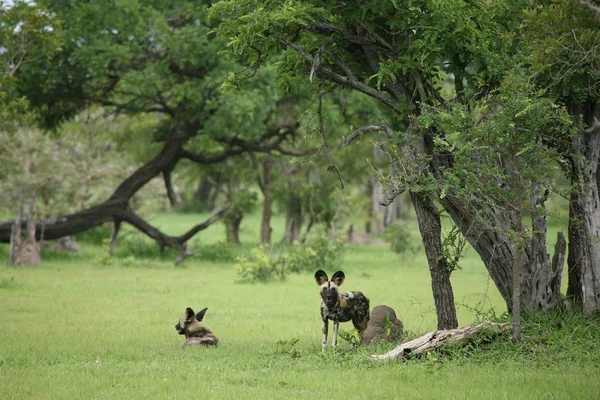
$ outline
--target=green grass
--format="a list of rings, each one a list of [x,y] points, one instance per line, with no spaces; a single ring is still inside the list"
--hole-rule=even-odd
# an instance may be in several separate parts
[[[600,399],[600,323],[568,316],[555,316],[525,323],[523,343],[513,344],[504,339],[405,362],[372,363],[367,356],[394,348],[393,343],[355,349],[343,340],[336,352],[320,353],[319,299],[312,271],[267,284],[240,284],[232,261],[219,261],[193,256],[181,267],[173,267],[174,252],[160,256],[149,242],[130,231],[119,246],[118,257],[107,262],[102,247],[83,242],[84,252],[70,255],[46,252],[42,268],[0,268],[0,399],[68,399],[80,397],[98,399],[236,399],[330,398],[338,399]],[[346,250],[342,269],[346,272],[345,290],[362,290],[371,300],[371,305],[386,304],[394,308],[411,336],[435,329],[435,315],[427,265],[424,255],[396,255],[386,247],[353,247]],[[491,311],[501,315],[505,305],[472,249],[452,278],[461,326],[470,323]],[[173,326],[188,305],[197,310],[209,307],[204,322],[221,339],[217,349],[191,348],[181,350],[182,337],[177,335]],[[183,232],[195,218],[202,222],[203,216],[168,214],[153,222],[172,234]],[[254,227],[258,218],[252,215],[243,229],[241,254],[256,243]],[[221,223],[200,234],[197,246],[220,242],[224,236]],[[6,259],[7,247],[1,246],[0,258]],[[297,339],[295,346],[279,343]],[[282,234],[274,223],[276,240]],[[351,324],[342,324],[342,328],[350,330]],[[560,318],[562,329],[555,328]]]

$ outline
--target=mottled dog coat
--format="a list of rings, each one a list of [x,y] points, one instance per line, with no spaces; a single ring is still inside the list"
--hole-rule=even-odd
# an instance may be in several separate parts
[[[358,291],[339,292],[338,287],[342,285],[345,279],[345,274],[341,271],[336,272],[330,281],[325,271],[319,270],[315,274],[315,279],[320,288],[320,293],[322,300],[320,309],[323,323],[322,330],[322,351],[326,351],[328,334],[328,321],[333,320],[333,332],[332,347],[335,348],[337,341],[339,322],[346,322],[351,320],[355,328],[362,334],[367,327],[369,320],[369,299]]]
[[[183,315],[175,326],[177,332],[181,335],[185,335],[186,340],[182,347],[185,347],[190,345],[213,346],[217,346],[218,342],[218,338],[207,328],[201,323],[207,308],[204,309],[195,315],[193,310],[188,307]]]

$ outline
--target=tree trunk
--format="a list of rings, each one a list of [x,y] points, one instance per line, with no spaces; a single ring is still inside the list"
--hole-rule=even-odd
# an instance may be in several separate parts
[[[438,329],[453,329],[458,326],[453,291],[450,279],[451,272],[443,252],[441,237],[442,233],[440,216],[435,204],[428,194],[410,191],[410,195],[416,214],[420,232],[427,257],[431,278],[432,288],[438,323]],[[416,122],[413,120],[403,142],[400,147],[410,174],[417,176],[423,173],[421,156],[427,154],[426,149],[425,136],[424,132],[412,133],[417,131]]]
[[[163,171],[163,178],[165,183],[165,187],[167,191],[167,196],[169,200],[171,208],[175,209],[176,208],[181,205],[182,201],[181,197],[179,195],[175,190],[172,183],[172,176],[171,178],[172,169]],[[174,164],[173,167],[174,169]]]
[[[240,228],[243,217],[242,214],[234,217],[228,218],[228,222],[226,226],[227,236],[227,243],[241,244],[239,236]]]
[[[496,286],[507,305],[508,311],[512,313],[512,267],[514,259],[515,240],[506,233],[515,231],[514,214],[502,209],[495,209],[486,205],[470,204],[470,212],[462,201],[449,192],[439,200],[474,249],[478,253]],[[560,280],[565,249],[561,244],[561,233],[558,237],[555,255],[552,262],[546,251],[546,231],[545,212],[540,216],[536,217],[534,231],[537,235],[535,241],[525,240],[521,263],[524,269],[522,276],[521,296],[523,311],[527,313],[535,313],[551,311],[562,299],[560,292]],[[543,201],[531,199],[538,205],[536,209],[543,208]],[[479,212],[481,216],[474,218],[475,211]]]
[[[272,197],[268,194],[264,196],[262,219],[261,224],[261,244],[267,244],[271,242],[271,235],[272,229],[270,225],[270,222],[272,214]]]
[[[525,248],[525,257],[530,261],[526,264],[520,263],[521,269],[521,303],[523,311],[527,314],[532,314],[554,310],[556,306],[562,303],[564,298],[560,291],[566,251],[566,242],[562,232],[558,232],[552,261],[546,250],[547,239],[546,218],[547,213],[544,204],[549,193],[547,190],[542,194],[540,184],[534,184],[531,190],[530,213],[532,221],[531,238],[529,242],[523,242],[530,245]]]
[[[35,213],[37,197],[37,193],[33,193],[26,224],[26,236],[22,238],[20,225],[23,206],[21,205],[14,223],[11,237],[9,261],[9,266],[36,266],[41,264],[42,239],[38,242],[36,239],[36,213]]]
[[[262,178],[259,178],[260,187],[264,198],[263,205],[263,210],[261,224],[261,243],[266,244],[270,243],[272,230],[270,224],[272,213],[272,198],[269,189],[272,180],[271,177],[271,173],[273,162],[271,159],[267,159],[262,162],[262,169],[263,171]]]
[[[512,165],[512,171],[514,196],[515,220],[515,230],[516,236],[515,247],[513,250],[513,260],[512,283],[513,292],[512,301],[512,319],[513,323],[512,336],[513,341],[520,340],[521,330],[521,265],[524,236],[522,219],[523,207],[523,197],[521,191],[521,173],[519,163],[518,148],[518,132],[515,125],[513,140],[513,153],[509,160]],[[535,185],[534,191],[539,191],[539,186]]]
[[[21,238],[21,220],[23,213],[23,206],[22,202],[21,202],[14,222],[11,229],[10,243],[9,258],[8,265],[12,266],[16,265],[17,256],[20,252]]]
[[[300,197],[293,190],[292,184],[290,185],[290,189],[288,193],[288,199],[286,213],[286,222],[283,243],[288,244],[294,243],[300,239],[300,236],[303,222],[302,207],[302,202]]]
[[[197,188],[193,195],[193,199],[197,206],[198,211],[210,211],[214,209],[216,204],[216,199],[218,195],[218,190],[214,186],[213,182],[221,182],[220,175],[212,176],[208,173],[205,173],[201,178]]]
[[[380,206],[380,204],[384,199],[384,194],[382,188],[378,184],[375,178],[369,177],[371,191],[370,196],[371,202],[370,204],[371,210],[368,214],[370,217],[370,233],[374,236],[380,235],[384,230],[386,225],[385,222],[387,210],[388,208]],[[393,207],[389,207],[390,211]]]
[[[567,292],[568,296],[581,303],[584,315],[590,315],[596,310],[600,308],[600,208],[599,187],[600,173],[599,169],[600,147],[600,134],[597,120],[600,116],[600,105],[574,107],[571,113],[576,122],[581,122],[580,115],[587,123],[589,128],[580,131],[573,138],[571,144],[571,175],[572,189],[570,201],[568,270],[569,282]]]
[[[410,195],[416,212],[419,228],[423,242],[430,270],[432,288],[435,304],[438,323],[438,329],[453,329],[458,326],[452,286],[450,280],[451,271],[442,252],[441,231],[441,224],[440,217],[433,201],[429,198],[425,196],[411,192]]]

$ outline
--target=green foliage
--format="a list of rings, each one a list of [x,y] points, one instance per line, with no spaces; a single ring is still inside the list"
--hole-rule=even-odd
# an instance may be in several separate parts
[[[504,80],[492,97],[473,113],[460,103],[447,110],[425,111],[419,121],[426,128],[434,127],[445,134],[433,140],[438,152],[452,152],[454,159],[453,167],[444,169],[444,183],[441,189],[441,198],[450,190],[469,204],[478,204],[482,207],[499,207],[506,210],[514,209],[514,178],[517,173],[521,182],[521,193],[527,193],[527,189],[535,183],[550,190],[554,189],[562,159],[559,148],[564,148],[569,138],[565,133],[569,131],[571,121],[565,109],[557,105],[549,98],[541,96],[537,87],[530,82],[525,69],[517,66],[506,72]]]
[[[382,234],[382,238],[389,242],[390,242],[390,248],[396,253],[401,254],[406,252],[410,252],[414,253],[418,251],[419,247],[413,243],[413,240],[410,233],[410,227],[405,222],[398,220],[387,226]]]
[[[338,268],[341,263],[345,242],[342,236],[332,233],[328,234],[326,229],[318,229],[308,235],[303,243],[295,243],[289,247],[268,250],[263,246],[252,249],[250,255],[237,257],[237,271],[243,282],[268,282],[278,277],[283,280],[290,273],[298,273],[306,271],[312,271],[315,267],[329,269]]]
[[[575,0],[552,1],[536,5],[527,10],[524,15],[525,29],[524,45],[531,51],[531,61],[535,79],[550,93],[565,102],[573,104],[594,103],[600,99],[600,90],[596,84],[600,79],[600,57],[598,37],[598,15]]]
[[[275,354],[281,354],[288,355],[294,359],[302,357],[302,350],[298,349],[297,345],[300,340],[299,338],[292,338],[288,340],[280,340],[282,339],[276,341],[276,345]]]
[[[133,159],[127,155],[117,158],[113,157],[113,153],[118,144],[104,129],[110,122],[99,118],[93,123],[78,122],[70,124],[59,136],[45,134],[37,129],[22,128],[15,132],[0,131],[0,160],[4,167],[0,173],[5,189],[1,195],[4,201],[0,204],[0,210],[10,213],[15,213],[20,200],[28,200],[34,189],[38,195],[37,213],[43,218],[76,211],[98,203],[108,198],[117,185],[133,171],[132,163]],[[159,182],[151,182],[142,189],[132,204],[136,209],[157,210],[163,205],[157,198],[163,189]]]
[[[223,219],[228,223],[233,220],[236,220],[240,218],[245,214],[251,211],[257,206],[258,196],[256,192],[247,188],[236,188],[232,190],[236,192],[228,197],[231,201],[232,211],[228,213]]]
[[[362,345],[362,337],[360,333],[355,329],[346,330],[342,329],[340,329],[338,333],[339,338],[340,338],[345,341],[354,349],[355,349]]]
[[[50,57],[60,50],[60,43],[57,34],[62,26],[53,14],[43,7],[33,2],[18,0],[8,5],[0,2],[0,41],[1,45],[0,58],[0,131],[11,131],[17,128],[21,123],[28,122],[31,118],[28,101],[18,93],[19,85],[15,75],[21,70],[29,68],[30,64],[34,63],[45,65]]]
[[[236,259],[237,272],[243,282],[267,282],[272,280],[279,276],[280,280],[284,278],[284,273],[280,266],[281,262],[266,251],[264,245],[251,250],[250,254],[246,256],[241,256]]]
[[[460,260],[465,256],[464,252],[467,245],[467,239],[456,225],[452,224],[452,228],[443,233],[442,248],[443,259],[448,268],[451,272],[460,269]]]
[[[106,239],[110,238],[112,227],[108,224],[104,224],[98,227],[93,228],[75,235],[75,237],[78,242],[92,245],[99,246],[105,243]]]
[[[328,233],[326,229],[318,229],[314,232],[311,232],[305,239],[304,243],[294,243],[284,257],[283,262],[286,271],[294,272],[311,271],[317,266],[322,269],[333,269],[339,267],[342,261],[345,242],[343,235],[332,232]]]

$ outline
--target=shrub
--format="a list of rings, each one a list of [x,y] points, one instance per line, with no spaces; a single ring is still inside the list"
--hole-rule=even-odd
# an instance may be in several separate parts
[[[248,256],[241,256],[237,258],[237,271],[243,282],[267,282],[275,278],[278,274],[278,265],[280,261],[276,259],[271,255],[266,252],[264,247],[260,246],[251,250],[251,254]],[[279,274],[281,278],[285,277],[281,274]]]
[[[403,253],[409,251],[413,252],[417,251],[417,247],[412,244],[411,236],[406,224],[400,221],[396,221],[388,226],[381,236],[385,239],[390,242],[390,246],[392,250],[396,253]]]
[[[287,273],[292,272],[296,273],[307,270],[311,270],[318,266],[320,268],[334,268],[340,265],[345,243],[343,236],[321,230],[317,230],[309,235],[303,243],[297,243],[289,248],[287,253],[275,255],[268,251],[262,246],[251,250],[250,256],[237,257],[237,268],[238,274],[244,282],[267,282],[277,277],[284,280]]]
[[[318,231],[309,235],[306,239],[304,243],[295,243],[290,251],[285,257],[283,261],[287,271],[299,273],[298,272],[314,269],[315,266],[325,269],[329,269],[337,267],[341,262],[345,241],[343,236],[339,235],[334,232],[328,233],[322,230]]]

